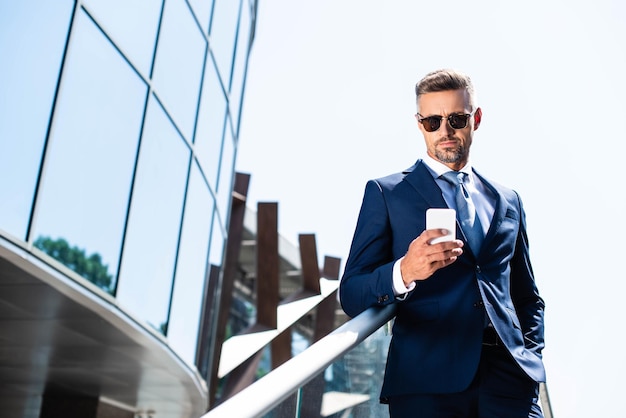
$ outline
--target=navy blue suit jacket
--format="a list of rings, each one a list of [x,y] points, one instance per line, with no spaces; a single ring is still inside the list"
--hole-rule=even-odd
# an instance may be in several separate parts
[[[425,231],[425,211],[431,207],[447,207],[441,191],[423,162],[419,159],[414,166],[403,172],[367,182],[350,252],[340,286],[340,302],[346,314],[353,317],[370,307],[397,303],[397,308],[381,397],[383,401],[389,396],[414,393],[453,393],[466,389],[476,373],[481,354],[485,312],[517,364],[536,382],[546,381],[541,352],[544,346],[543,325],[544,303],[537,290],[529,257],[524,212],[520,198],[514,191],[489,181],[475,172],[496,197],[495,212],[479,254],[473,254],[467,244],[463,248],[463,254],[452,264],[435,272],[428,280],[422,281],[401,301],[394,296],[392,284],[392,270],[395,261],[404,256],[412,240]],[[456,237],[465,240],[457,222]]]

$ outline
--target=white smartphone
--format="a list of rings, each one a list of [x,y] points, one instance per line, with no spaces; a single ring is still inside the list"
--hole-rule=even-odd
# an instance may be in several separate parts
[[[444,208],[429,208],[426,212],[426,229],[435,229],[439,228],[448,230],[449,231],[448,235],[431,240],[431,244],[447,241],[451,241],[455,239],[456,223],[456,213],[454,209]]]

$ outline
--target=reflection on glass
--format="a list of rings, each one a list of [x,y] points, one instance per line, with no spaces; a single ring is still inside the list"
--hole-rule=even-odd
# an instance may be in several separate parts
[[[219,165],[219,160],[222,141],[221,141],[224,128],[226,109],[226,99],[215,68],[211,59],[209,59],[206,66],[199,112],[199,115],[194,147],[196,155],[212,190],[216,190],[217,186],[217,176]]]
[[[160,14],[162,6],[162,0],[82,0],[83,5],[124,54],[145,78],[149,78]]]
[[[230,79],[237,26],[241,0],[216,0],[214,8],[210,32],[210,39],[214,39],[217,41],[209,43],[215,59],[222,78],[227,86],[230,84]]]
[[[0,228],[21,239],[25,240],[42,152],[48,126],[54,94],[57,83],[74,2],[70,0],[57,1],[37,0],[28,2],[14,1],[0,1]]]
[[[149,103],[141,145],[126,238],[122,260],[117,296],[120,304],[165,334],[168,326],[167,320],[174,271],[190,152],[156,100],[151,96]]]
[[[159,98],[187,140],[191,142],[193,134],[199,95],[201,77],[206,48],[206,42],[194,20],[187,4],[184,0],[169,0],[165,3],[163,20],[159,37],[153,79],[153,85]]]
[[[196,342],[198,336],[200,315],[202,306],[204,284],[207,265],[210,232],[214,202],[212,197],[196,165],[193,163],[191,172],[184,214],[180,248],[178,257],[170,317],[167,335],[171,346],[182,358],[190,364],[195,364]]]
[[[87,252],[100,254],[103,264],[110,266],[112,275],[116,276],[125,219],[147,87],[85,14],[80,11],[75,22],[62,82],[62,90],[58,100],[48,147],[32,236],[36,237],[45,236],[54,239],[62,238]]]
[[[54,240],[48,237],[39,237],[34,241],[33,245],[48,255],[54,258],[108,293],[112,293],[113,276],[108,272],[108,266],[103,264],[101,256],[97,253],[87,255],[85,250],[69,244],[65,239],[61,238]]]

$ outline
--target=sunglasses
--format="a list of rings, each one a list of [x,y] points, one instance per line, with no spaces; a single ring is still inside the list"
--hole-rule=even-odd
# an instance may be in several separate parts
[[[421,115],[418,114],[418,121],[423,125],[424,129],[428,132],[432,132],[436,131],[440,128],[442,120],[445,117],[439,115],[420,118]],[[456,113],[448,116],[446,119],[451,128],[456,129],[461,129],[465,128],[468,124],[469,119],[473,114],[466,114]]]

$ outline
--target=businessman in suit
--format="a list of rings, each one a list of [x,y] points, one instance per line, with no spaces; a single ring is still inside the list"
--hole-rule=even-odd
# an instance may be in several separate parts
[[[484,177],[470,165],[469,153],[474,134],[481,122],[482,111],[475,102],[474,88],[469,77],[459,71],[443,69],[429,73],[416,84],[417,123],[426,143],[427,155],[405,171],[367,182],[354,236],[340,286],[340,301],[345,312],[352,317],[373,306],[397,305],[380,402],[389,403],[390,417],[455,417],[500,418],[543,417],[538,401],[538,384],[546,379],[541,353],[544,346],[544,302],[538,292],[530,262],[524,210],[518,193]],[[454,208],[463,219],[457,219],[455,239],[436,243],[430,242],[450,232],[443,229],[426,229],[425,213],[428,208]]]

